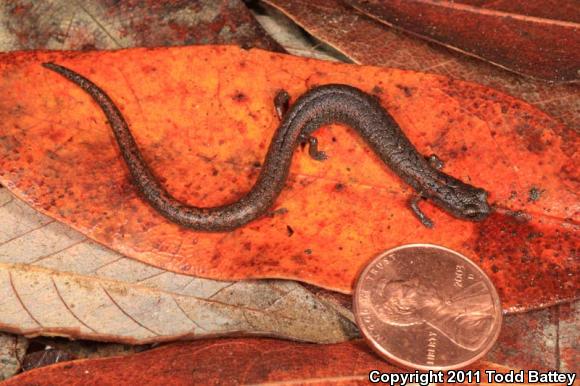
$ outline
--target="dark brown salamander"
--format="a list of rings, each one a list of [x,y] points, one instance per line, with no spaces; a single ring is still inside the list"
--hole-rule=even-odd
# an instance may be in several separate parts
[[[428,160],[419,154],[390,115],[386,112],[375,98],[352,86],[332,84],[316,87],[303,94],[286,113],[288,94],[282,91],[275,98],[277,110],[284,117],[276,131],[256,183],[247,194],[236,202],[217,207],[203,208],[188,205],[175,199],[160,184],[144,161],[126,122],[118,108],[103,90],[76,72],[54,63],[43,63],[44,67],[53,70],[78,85],[89,94],[103,110],[112,128],[134,183],[147,201],[161,214],[172,221],[195,230],[215,232],[230,231],[242,226],[264,214],[274,203],[284,185],[288,175],[293,153],[298,144],[307,140],[310,144],[310,155],[317,159],[325,159],[324,153],[317,150],[317,141],[310,134],[320,127],[332,123],[341,123],[353,127],[388,166],[418,192],[418,196],[411,200],[411,208],[425,226],[432,227],[432,223],[418,208],[419,199],[430,199],[437,205],[459,218],[475,221],[485,218],[490,212],[485,191],[462,182],[440,171],[441,164],[435,156]]]

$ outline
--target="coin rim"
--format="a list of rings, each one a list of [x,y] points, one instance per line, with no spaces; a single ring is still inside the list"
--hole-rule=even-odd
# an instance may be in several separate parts
[[[474,262],[466,256],[458,252],[443,246],[426,243],[416,243],[403,245],[383,251],[370,261],[361,272],[357,279],[353,296],[353,304],[354,316],[358,326],[364,338],[374,351],[378,353],[383,358],[407,369],[430,370],[451,370],[465,367],[481,358],[490,351],[499,336],[503,320],[502,306],[496,289],[493,283],[487,274]],[[472,358],[459,363],[446,366],[427,366],[414,363],[395,356],[387,351],[372,338],[360,318],[360,310],[358,296],[362,283],[362,279],[374,265],[376,261],[393,252],[403,249],[413,248],[416,247],[428,247],[442,250],[448,252],[463,258],[489,281],[487,287],[491,289],[491,294],[498,318],[492,336],[482,351]]]

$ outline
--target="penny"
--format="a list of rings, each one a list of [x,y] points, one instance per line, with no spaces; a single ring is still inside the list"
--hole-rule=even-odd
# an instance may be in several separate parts
[[[465,256],[444,247],[426,244],[411,244],[389,250],[379,255],[367,265],[360,275],[356,285],[354,297],[354,309],[357,323],[363,335],[374,350],[384,358],[403,367],[424,370],[444,370],[464,367],[480,358],[488,352],[499,335],[502,318],[502,310],[497,292],[490,280],[480,268]]]

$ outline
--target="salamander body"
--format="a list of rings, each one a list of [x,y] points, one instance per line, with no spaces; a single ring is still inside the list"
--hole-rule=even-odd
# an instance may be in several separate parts
[[[183,226],[199,231],[218,232],[230,231],[242,226],[266,213],[273,204],[283,188],[288,175],[293,154],[298,144],[305,141],[311,142],[310,154],[317,159],[324,159],[325,155],[316,149],[317,141],[311,134],[320,127],[332,123],[338,123],[350,126],[362,137],[385,164],[418,193],[418,197],[431,200],[440,207],[458,218],[476,221],[483,219],[490,213],[486,192],[482,189],[474,187],[442,172],[432,157],[431,161],[422,156],[408,139],[395,121],[374,97],[348,85],[330,84],[313,88],[298,98],[288,111],[278,105],[282,115],[282,120],[274,135],[256,182],[249,192],[238,201],[220,206],[205,208],[189,205],[175,199],[159,182],[143,159],[129,127],[118,108],[105,92],[85,77],[65,67],[52,63],[43,63],[45,67],[58,73],[79,86],[91,96],[104,112],[113,131],[133,181],[147,202],[168,219]],[[417,199],[411,201],[411,207],[424,225],[429,227],[433,224],[417,207]],[[288,100],[287,94],[281,93],[275,98],[279,105]]]

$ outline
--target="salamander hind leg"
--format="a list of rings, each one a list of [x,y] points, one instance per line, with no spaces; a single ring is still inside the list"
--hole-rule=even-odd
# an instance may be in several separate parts
[[[424,199],[421,195],[417,195],[412,197],[409,201],[409,206],[412,211],[426,228],[433,228],[434,224],[421,210],[418,203]]]
[[[289,105],[290,97],[287,91],[282,89],[279,89],[274,99],[274,103],[275,109],[279,119],[282,120],[289,108]]]
[[[310,135],[301,134],[299,138],[300,142],[305,144],[307,143],[309,147],[309,153],[310,157],[318,161],[325,161],[328,157],[325,152],[318,149],[318,142],[317,138]]]

